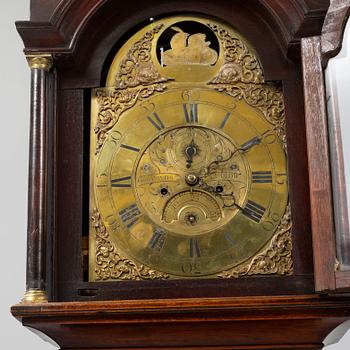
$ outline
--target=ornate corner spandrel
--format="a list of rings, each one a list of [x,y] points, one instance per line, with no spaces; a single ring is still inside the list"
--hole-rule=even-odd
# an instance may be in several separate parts
[[[257,275],[283,275],[285,276],[292,275],[293,271],[292,248],[292,226],[290,205],[288,205],[285,213],[277,229],[276,233],[266,247],[248,262],[221,273],[218,277],[225,278],[230,278]]]
[[[159,272],[153,269],[122,256],[110,239],[109,233],[101,218],[99,211],[96,208],[91,218],[96,237],[95,242],[95,281],[118,280],[144,280],[167,279],[170,277],[163,272]]]
[[[264,83],[264,78],[262,69],[259,61],[256,56],[241,39],[233,35],[225,29],[216,24],[209,23],[208,25],[216,34],[224,51],[224,63],[220,69],[218,75],[211,80],[210,83],[217,84],[226,84],[243,83],[260,84]]]
[[[285,121],[285,110],[282,91],[277,87],[273,85],[261,84],[215,84],[215,89],[219,91],[223,91],[237,99],[242,100],[242,99],[251,106],[260,110],[266,120],[273,126],[275,131],[283,145],[284,149],[287,149]]]
[[[127,110],[131,108],[139,101],[141,101],[149,97],[156,92],[161,92],[166,90],[166,84],[155,84],[150,86],[143,86],[132,89],[102,88],[96,90],[95,94],[98,104],[97,121],[94,128],[94,131],[96,135],[96,149],[95,154],[97,155],[99,152],[110,131],[118,121],[121,115]]]
[[[143,35],[141,39],[134,43],[121,61],[119,65],[118,71],[115,76],[115,83],[112,87],[97,89],[95,94],[98,104],[97,120],[94,129],[96,136],[96,154],[98,154],[110,131],[118,121],[121,115],[127,110],[133,107],[139,101],[146,99],[156,92],[163,92],[167,88],[165,83],[172,80],[162,76],[156,69],[152,57],[152,44],[155,36],[162,28],[164,24],[159,24]]]
[[[136,87],[140,85],[149,85],[163,83],[169,80],[168,78],[162,76],[156,69],[153,63],[151,49],[152,51],[152,43],[155,35],[163,28],[163,24],[159,24],[149,31],[145,33],[141,39],[132,45],[125,58],[121,61],[118,72],[115,78],[115,87],[118,89],[123,89]]]
[[[260,110],[267,121],[274,126],[274,130],[278,135],[285,149],[286,149],[285,112],[282,90],[276,85],[265,83],[263,71],[260,62],[256,55],[243,40],[216,24],[207,24],[216,34],[224,51],[224,63],[220,69],[218,75],[213,78],[207,85],[219,91],[225,92],[230,95],[240,100],[242,99],[251,106]]]

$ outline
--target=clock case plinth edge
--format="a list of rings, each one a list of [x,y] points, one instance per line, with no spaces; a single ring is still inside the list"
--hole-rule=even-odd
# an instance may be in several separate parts
[[[350,298],[342,296],[324,296],[305,295],[289,297],[230,298],[146,300],[91,302],[55,303],[31,305],[17,305],[12,307],[12,314],[26,326],[43,333],[51,338],[63,348],[76,349],[164,349],[221,349],[321,349],[325,338],[329,333],[349,319],[350,307]],[[327,338],[328,344],[339,341],[339,334],[343,335],[348,328],[345,323],[334,336]]]

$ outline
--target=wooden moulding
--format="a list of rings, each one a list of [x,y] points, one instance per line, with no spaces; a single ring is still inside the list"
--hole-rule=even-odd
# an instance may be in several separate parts
[[[350,310],[350,298],[339,297],[299,296],[300,297],[198,299],[149,300],[77,303],[57,303],[41,304],[33,306],[17,305],[12,308],[12,314],[29,327],[48,336],[64,349],[154,349],[237,349],[322,349],[324,338],[333,330],[349,318]],[[328,342],[335,342],[340,339],[334,337]]]
[[[72,68],[71,74],[88,77],[89,81],[88,87],[95,87],[99,85],[101,73],[96,67],[96,63],[104,54],[106,48],[109,53],[118,41],[123,40],[122,33],[132,33],[136,26],[152,17],[156,19],[173,14],[180,9],[184,13],[199,13],[220,18],[229,23],[231,18],[236,15],[235,25],[242,26],[248,31],[257,33],[262,37],[257,40],[262,50],[271,51],[271,46],[267,49],[264,43],[264,37],[272,37],[276,42],[284,57],[289,56],[300,62],[300,38],[304,36],[316,35],[320,33],[325,14],[329,5],[329,0],[286,0],[279,2],[272,0],[250,0],[248,6],[245,0],[230,1],[218,0],[213,2],[200,0],[152,0],[152,2],[127,2],[108,0],[91,0],[87,1],[75,0],[31,0],[31,21],[20,21],[16,23],[17,29],[25,44],[25,53],[30,54],[44,52],[53,54],[57,63],[61,60],[65,70]],[[268,52],[265,64],[269,64]]]

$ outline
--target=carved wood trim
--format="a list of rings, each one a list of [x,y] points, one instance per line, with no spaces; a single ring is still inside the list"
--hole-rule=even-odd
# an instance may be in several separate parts
[[[81,34],[86,28],[90,20],[104,7],[111,7],[114,1],[98,0],[93,0],[86,2],[78,0],[57,1],[56,7],[52,4],[45,5],[48,10],[54,9],[52,13],[42,14],[39,9],[41,7],[32,5],[32,18],[38,21],[20,21],[16,23],[19,32],[24,42],[27,53],[46,51],[50,49],[52,53],[61,52],[70,53],[74,53],[75,48]],[[329,0],[318,0],[316,7],[315,1],[309,0],[286,0],[276,6],[276,1],[270,0],[258,0],[249,5],[252,11],[263,8],[263,12],[268,14],[267,18],[271,26],[281,42],[281,46],[288,50],[296,45],[302,36],[319,34],[317,27],[320,27],[329,5]]]

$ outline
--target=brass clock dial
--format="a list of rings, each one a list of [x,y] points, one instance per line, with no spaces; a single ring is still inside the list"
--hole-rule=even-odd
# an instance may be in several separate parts
[[[250,265],[241,275],[247,274],[257,262],[261,273],[291,273],[291,258],[290,219],[285,217],[288,213],[287,161],[283,141],[285,136],[282,94],[274,86],[264,84],[262,69],[252,50],[237,33],[221,24],[204,18],[185,16],[164,19],[143,29],[128,41],[116,55],[107,79],[107,88],[94,90],[92,102],[91,173],[90,279],[95,280],[232,277],[241,266]],[[265,257],[258,257],[264,251]]]
[[[258,252],[272,237],[284,213],[287,202],[286,161],[284,150],[275,133],[258,112],[243,102],[217,92],[203,89],[183,90],[179,89],[156,96],[126,113],[109,135],[97,161],[95,195],[102,216],[111,223],[110,228],[116,244],[125,255],[141,263],[174,276],[192,277],[213,275],[239,264]],[[183,96],[192,96],[188,100]]]

